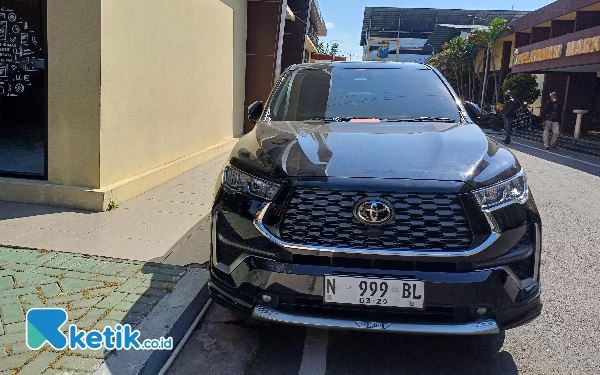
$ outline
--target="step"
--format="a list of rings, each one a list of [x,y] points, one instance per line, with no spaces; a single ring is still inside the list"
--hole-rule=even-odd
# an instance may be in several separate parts
[[[593,142],[588,142],[594,144],[591,146],[587,144],[581,143],[575,140],[566,138],[559,138],[557,142],[558,147],[564,149],[574,151],[596,157],[600,157],[600,145]],[[543,138],[542,132],[533,132],[529,133],[521,133],[514,135],[517,137],[535,142],[541,143]]]

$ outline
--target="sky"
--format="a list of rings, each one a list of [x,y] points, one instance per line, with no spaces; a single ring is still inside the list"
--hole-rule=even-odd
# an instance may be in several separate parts
[[[319,40],[325,43],[339,43],[340,54],[350,57],[354,60],[361,60],[363,51],[360,45],[360,38],[365,7],[408,7],[454,9],[510,10],[513,5],[513,0],[498,1],[486,0],[422,0],[418,1],[394,0],[318,0],[321,13],[327,25],[328,33],[327,37],[320,37]],[[553,2],[552,0],[515,0],[514,5],[514,10],[531,11],[538,9]]]

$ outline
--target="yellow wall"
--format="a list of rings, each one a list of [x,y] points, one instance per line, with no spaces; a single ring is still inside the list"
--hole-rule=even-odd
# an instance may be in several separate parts
[[[105,210],[111,200],[119,203],[136,196],[219,155],[230,151],[243,127],[244,110],[247,0],[52,0],[47,3],[48,77],[48,181],[0,178],[0,200],[6,200],[99,210]]]
[[[100,44],[100,0],[53,0],[48,2],[47,19],[48,61],[48,125],[49,129],[48,150],[48,167],[49,183],[95,188],[100,187],[100,63],[101,59]]]
[[[166,2],[162,0],[102,0],[102,71],[100,149],[100,185],[105,186],[171,162],[230,139],[242,132],[245,68],[246,0],[180,0]]]
[[[514,34],[508,36],[497,41],[492,51],[494,59],[490,59],[490,65],[489,67],[490,71],[499,70],[501,69],[502,56],[503,50],[503,45],[505,41],[512,41],[511,57],[514,52],[515,36]],[[484,59],[485,55],[485,51],[481,51],[478,55],[476,59],[476,72],[482,72],[485,68],[485,61]],[[512,57],[511,59],[511,67],[512,65]]]

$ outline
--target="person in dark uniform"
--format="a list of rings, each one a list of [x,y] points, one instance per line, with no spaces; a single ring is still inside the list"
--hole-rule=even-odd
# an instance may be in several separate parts
[[[560,124],[560,120],[562,117],[562,107],[558,100],[558,95],[553,91],[550,95],[550,100],[543,105],[542,118],[544,121],[544,128],[543,137],[544,147],[547,151],[551,148],[556,149],[556,143],[559,136]],[[553,135],[551,141],[549,138],[549,133],[552,129]]]
[[[518,106],[518,104],[512,96],[510,89],[505,92],[505,100],[502,112],[502,116],[504,121],[505,136],[504,143],[509,145],[511,141],[510,138],[512,131],[512,126],[515,119]]]

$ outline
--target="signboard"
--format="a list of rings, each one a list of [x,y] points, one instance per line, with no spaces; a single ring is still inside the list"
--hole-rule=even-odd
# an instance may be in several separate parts
[[[561,44],[559,45],[551,46],[540,49],[534,50],[530,52],[526,52],[520,53],[518,49],[515,49],[514,56],[513,65],[519,65],[559,58],[562,57],[563,51],[563,45]]]
[[[581,39],[577,41],[568,42],[567,47],[566,56],[573,56],[587,53],[600,52],[600,36],[595,36],[597,37]]]
[[[570,57],[583,54],[598,52],[600,52],[600,36],[590,38],[585,38],[567,43],[566,51],[563,52],[563,44],[556,45],[534,50],[529,52],[524,52],[520,53],[518,48],[514,50],[513,66],[526,64],[560,58],[563,57]]]
[[[400,38],[377,38],[373,37],[368,39],[368,42],[365,48],[365,61],[400,61]]]

